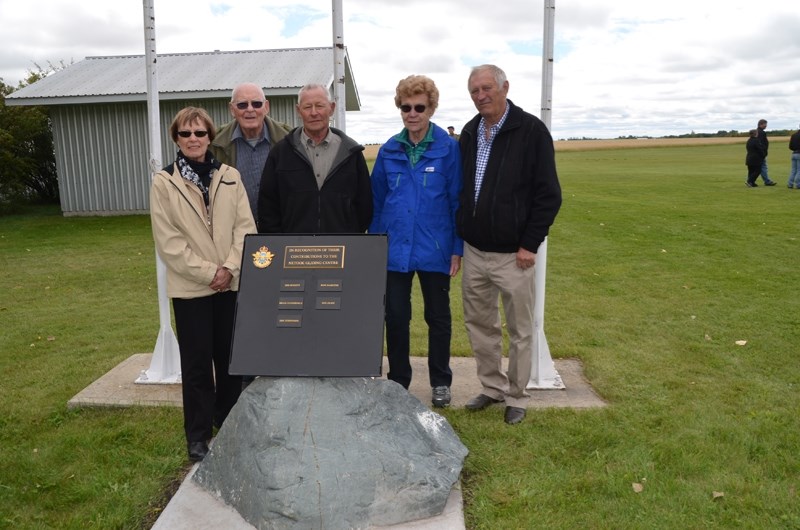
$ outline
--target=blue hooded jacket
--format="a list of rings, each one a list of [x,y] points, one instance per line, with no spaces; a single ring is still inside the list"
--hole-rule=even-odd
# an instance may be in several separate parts
[[[396,272],[423,271],[450,274],[451,255],[463,255],[463,242],[455,232],[455,213],[458,207],[458,198],[462,185],[461,161],[458,144],[442,129],[431,122],[433,140],[413,168],[406,152],[406,144],[393,137],[383,145],[379,151],[371,176],[373,196],[373,218],[368,232],[388,234],[389,255],[388,260],[388,270]]]

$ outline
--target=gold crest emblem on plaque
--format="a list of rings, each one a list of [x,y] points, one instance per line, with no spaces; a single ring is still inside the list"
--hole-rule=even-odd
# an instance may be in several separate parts
[[[266,246],[262,246],[258,251],[252,254],[253,258],[253,262],[254,266],[258,268],[263,269],[270,266],[275,255]]]

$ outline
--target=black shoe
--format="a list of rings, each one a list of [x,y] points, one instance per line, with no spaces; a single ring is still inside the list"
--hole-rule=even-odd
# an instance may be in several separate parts
[[[208,444],[204,441],[197,442],[190,442],[187,444],[189,460],[193,462],[197,462],[202,461],[209,451]]]
[[[432,388],[432,405],[435,407],[440,408],[449,406],[451,401],[451,392],[449,386],[436,386]]]
[[[523,421],[525,417],[526,413],[526,409],[517,407],[507,406],[505,410],[504,419],[505,423],[510,425],[517,424]]]
[[[776,184],[776,182],[772,181],[768,181],[770,182],[765,182],[765,186],[775,186]]]
[[[495,399],[488,396],[484,394],[479,394],[479,395],[471,399],[466,403],[465,408],[472,410],[481,410],[493,404],[502,402],[502,399]]]
[[[746,183],[745,183],[747,187],[753,188],[758,186],[758,184],[754,182],[746,181]]]

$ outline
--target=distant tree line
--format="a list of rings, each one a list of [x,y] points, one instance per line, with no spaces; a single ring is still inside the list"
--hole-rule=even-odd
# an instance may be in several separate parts
[[[697,133],[693,131],[691,133],[679,135],[664,136],[663,138],[701,138],[724,137],[749,137],[749,130],[743,131],[732,130],[728,131],[724,130],[720,130],[715,133]],[[786,136],[790,136],[797,130],[773,129],[768,129],[769,135],[779,137]]]
[[[0,214],[17,211],[22,205],[34,203],[42,204],[59,203],[59,196],[51,122],[48,108],[43,106],[7,106],[5,100],[8,95],[65,67],[63,63],[59,67],[49,64],[47,68],[38,67],[35,71],[29,69],[27,78],[19,83],[16,88],[8,85],[0,77]]]
[[[619,136],[615,139],[625,140],[638,139],[673,138],[703,138],[726,137],[749,137],[749,130],[745,131],[729,130],[731,131],[720,130],[715,133],[701,133],[693,132],[677,135],[670,135],[657,137],[645,135],[638,136],[632,135]],[[768,129],[769,136],[781,137],[790,136],[795,133],[798,129]],[[588,137],[571,137],[567,140],[598,140],[598,138]]]

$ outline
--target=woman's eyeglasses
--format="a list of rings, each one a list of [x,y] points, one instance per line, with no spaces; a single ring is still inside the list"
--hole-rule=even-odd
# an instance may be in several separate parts
[[[177,131],[177,135],[183,138],[189,138],[193,134],[198,138],[202,138],[208,135],[208,131],[204,130],[197,130],[195,131]]]
[[[235,103],[235,107],[240,110],[246,110],[249,104],[254,109],[259,109],[263,107],[264,103],[263,101],[243,101]]]
[[[426,109],[426,105],[421,104],[413,105],[413,109],[418,113],[424,113]],[[412,105],[405,104],[400,106],[400,110],[405,113],[409,113],[412,109]]]

